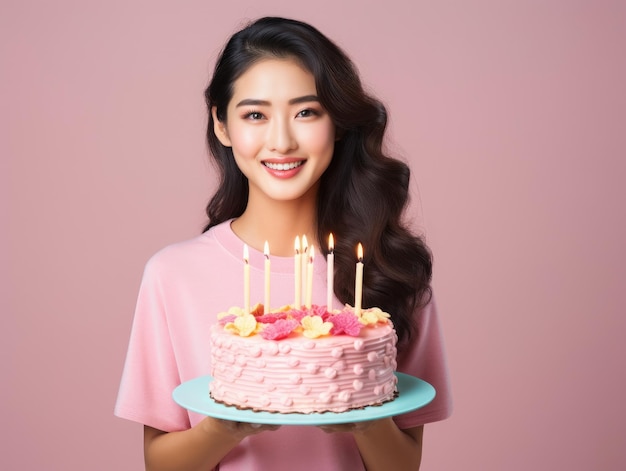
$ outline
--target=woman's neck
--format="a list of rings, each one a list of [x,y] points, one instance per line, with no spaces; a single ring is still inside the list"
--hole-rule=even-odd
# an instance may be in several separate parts
[[[264,203],[255,204],[255,200],[250,200],[246,209],[242,215],[233,222],[231,226],[236,235],[252,248],[263,251],[264,242],[268,241],[271,254],[278,256],[291,256],[294,252],[294,242],[296,236],[306,235],[309,246],[317,244],[315,219],[316,221],[315,201],[307,200],[282,202],[273,200],[270,204]]]

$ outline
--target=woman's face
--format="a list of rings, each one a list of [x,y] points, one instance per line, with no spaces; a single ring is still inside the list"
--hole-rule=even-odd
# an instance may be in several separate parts
[[[277,201],[289,201],[315,197],[320,177],[331,162],[335,140],[335,127],[329,115],[318,100],[314,76],[293,60],[283,59],[265,59],[256,63],[235,81],[232,99],[228,104],[226,122],[220,122],[216,119],[215,110],[212,110],[215,126],[214,131],[224,145],[232,148],[237,165],[249,181],[250,199],[262,197]]]

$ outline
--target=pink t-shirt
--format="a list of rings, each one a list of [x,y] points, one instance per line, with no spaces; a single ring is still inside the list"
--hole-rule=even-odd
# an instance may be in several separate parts
[[[204,417],[179,407],[172,399],[172,391],[181,383],[210,373],[209,327],[216,322],[217,314],[235,305],[243,306],[243,243],[232,231],[228,221],[191,240],[169,246],[154,255],[147,263],[139,293],[127,356],[115,410],[117,416],[168,432],[184,430],[198,423]],[[222,460],[220,471],[233,470],[354,470],[363,469],[359,452],[350,434],[328,434],[312,426],[283,426],[278,431],[259,434],[245,439]],[[432,403],[411,413],[396,417],[395,421],[400,428],[408,428],[444,419],[451,414],[451,398],[441,332],[433,301],[418,316],[419,335],[398,359],[398,370],[421,378],[433,385],[438,393]],[[274,306],[293,304],[294,268],[293,258],[271,256],[271,301]],[[264,254],[250,249],[250,281],[251,303],[262,302],[264,295]],[[326,303],[326,265],[324,257],[316,256],[314,266],[313,303]],[[335,308],[342,304],[335,299]]]

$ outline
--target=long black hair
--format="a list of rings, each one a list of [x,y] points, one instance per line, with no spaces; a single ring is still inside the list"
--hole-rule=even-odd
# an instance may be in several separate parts
[[[356,67],[341,49],[311,25],[291,19],[268,17],[253,22],[230,38],[217,61],[212,79],[204,94],[209,114],[207,138],[210,151],[219,172],[219,187],[207,206],[208,223],[205,229],[241,215],[246,208],[248,197],[248,182],[236,164],[230,147],[223,146],[214,133],[214,121],[211,111],[215,106],[217,119],[222,122],[226,120],[226,110],[233,93],[234,82],[254,63],[267,58],[288,58],[297,61],[314,76],[318,98],[332,119],[338,136],[331,163],[321,178],[318,194],[316,215],[318,246],[324,250],[329,232],[335,235],[335,266],[334,291],[339,300],[345,303],[353,303],[355,274],[356,246],[361,241],[365,250],[364,258],[363,307],[377,306],[390,313],[402,347],[414,332],[414,318],[419,308],[429,302],[431,296],[432,256],[424,241],[409,231],[402,219],[408,200],[410,170],[404,162],[387,156],[383,151],[383,142],[387,121],[387,111],[382,103],[364,91]]]

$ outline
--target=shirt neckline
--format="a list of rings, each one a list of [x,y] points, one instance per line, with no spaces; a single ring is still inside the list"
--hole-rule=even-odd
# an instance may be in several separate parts
[[[236,235],[232,229],[231,224],[234,220],[234,218],[226,221],[211,228],[207,233],[212,235],[223,248],[234,257],[243,262],[243,252],[244,242]],[[271,269],[271,273],[294,273],[295,265],[295,261],[294,257],[283,257],[274,255],[270,255]],[[250,266],[257,269],[264,270],[265,258],[264,253],[249,246],[249,262]],[[314,259],[314,273],[324,274],[326,270],[326,260],[325,256],[316,252]]]

